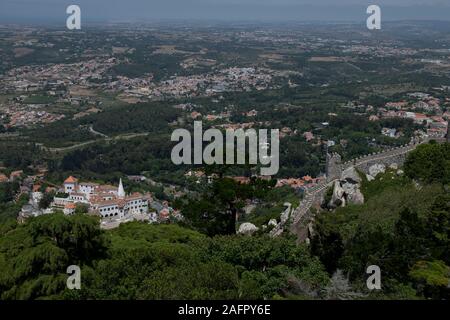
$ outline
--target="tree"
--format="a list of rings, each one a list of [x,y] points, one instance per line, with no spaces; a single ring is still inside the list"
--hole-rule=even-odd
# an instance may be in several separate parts
[[[39,202],[39,208],[42,209],[47,209],[51,204],[54,198],[54,193],[52,192],[48,193],[44,193],[42,198]]]
[[[265,197],[268,191],[274,187],[275,181],[263,181],[259,179],[251,179],[250,184],[241,184],[230,178],[217,178],[197,199],[188,199],[182,207],[183,214],[187,219],[187,223],[198,230],[211,236],[216,235],[236,234],[236,222],[238,213],[244,206],[245,200],[249,199]]]
[[[107,241],[99,227],[98,219],[84,215],[77,215],[69,217],[59,214],[52,214],[32,218],[24,224],[9,226],[8,231],[0,234],[0,244],[2,248],[0,255],[0,267],[2,271],[0,278],[0,299],[24,299],[49,298],[61,298],[67,277],[66,270],[69,265],[91,265],[96,259],[105,258]]]
[[[19,184],[15,182],[7,182],[5,183],[0,183],[0,204],[10,202],[14,199],[15,195],[19,189]]]
[[[89,205],[81,203],[78,203],[76,206],[75,210],[75,214],[87,214],[89,210]]]
[[[416,285],[420,293],[432,298],[437,299],[444,297],[448,298],[450,294],[450,267],[440,260],[436,260],[432,261],[417,261],[409,273],[412,279],[416,280]]]
[[[362,297],[362,294],[352,291],[352,289],[348,278],[344,276],[343,271],[338,269],[331,278],[329,285],[325,288],[324,292],[325,294],[325,298],[329,300],[352,300],[356,298]]]
[[[444,184],[450,184],[450,143],[439,144],[435,143],[421,145],[415,150],[411,152],[408,156],[404,166],[405,172],[410,178],[418,180],[425,183],[431,183],[436,182]]]

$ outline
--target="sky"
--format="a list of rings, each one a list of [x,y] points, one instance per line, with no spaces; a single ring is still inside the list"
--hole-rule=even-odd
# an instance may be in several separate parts
[[[81,7],[82,19],[89,22],[141,22],[172,19],[180,20],[265,21],[363,21],[367,18],[366,9],[370,4],[376,4],[381,7],[383,20],[450,20],[450,0],[0,0],[0,23],[54,23],[65,22],[67,17],[66,9],[69,4],[76,4]]]

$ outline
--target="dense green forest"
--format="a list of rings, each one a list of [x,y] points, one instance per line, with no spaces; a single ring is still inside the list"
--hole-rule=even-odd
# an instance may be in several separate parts
[[[100,231],[97,220],[88,216],[78,215],[71,217],[56,214],[31,220],[25,224],[2,229],[0,241],[0,266],[3,271],[0,277],[0,291],[2,299],[195,299],[276,298],[279,294],[296,296],[298,287],[305,286],[312,292],[327,284],[328,276],[319,260],[311,256],[305,246],[297,246],[294,241],[264,237],[247,238],[240,236],[226,236],[210,238],[197,232],[174,225],[148,225],[137,223],[129,223],[109,232]],[[65,289],[65,268],[72,263],[82,266],[82,289],[76,292]]]

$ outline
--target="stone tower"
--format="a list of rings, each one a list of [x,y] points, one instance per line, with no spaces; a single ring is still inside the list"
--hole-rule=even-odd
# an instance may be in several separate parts
[[[330,182],[341,177],[342,171],[342,160],[341,156],[337,153],[327,153],[326,169],[326,173],[327,181]]]

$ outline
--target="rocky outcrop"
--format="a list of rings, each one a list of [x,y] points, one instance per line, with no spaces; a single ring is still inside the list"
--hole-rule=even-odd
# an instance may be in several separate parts
[[[363,204],[364,202],[364,197],[361,191],[360,190],[360,184],[358,183],[353,183],[348,181],[344,181],[346,182],[342,183],[342,187],[345,193],[347,200],[348,203],[353,204]]]
[[[357,188],[352,189],[352,191],[347,193],[347,199],[348,203],[353,204],[360,205],[364,204],[364,196],[360,190],[358,186]]]
[[[328,204],[328,208],[332,209],[338,207],[345,206],[348,204],[364,204],[364,196],[360,190],[362,179],[359,174],[354,167],[350,167],[343,172],[340,180],[335,181],[334,186],[332,198]]]
[[[345,192],[345,191],[342,186],[340,181],[336,181],[334,185],[333,193],[332,198],[329,204],[329,207],[333,208],[334,207],[344,206],[346,205],[345,196],[344,198]]]
[[[280,217],[281,223],[283,225],[289,220],[292,209],[292,207],[291,203],[287,203],[288,202],[284,203],[284,205],[286,208],[286,210],[282,213]]]
[[[388,167],[393,170],[397,170],[399,167],[397,163],[393,163]]]
[[[341,180],[351,180],[355,182],[360,184],[362,181],[362,180],[359,174],[355,168],[354,167],[350,167],[343,171],[341,178]]]
[[[241,224],[238,231],[238,234],[247,235],[252,235],[259,230],[254,224],[246,222],[246,223]]]
[[[386,169],[386,166],[383,164],[376,164],[369,167],[369,175],[373,177],[374,178],[376,178],[378,174],[379,174],[385,173]]]
[[[268,226],[271,227],[276,227],[277,225],[277,221],[276,219],[272,219],[268,222]]]

